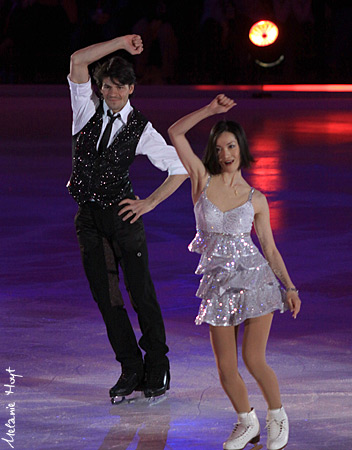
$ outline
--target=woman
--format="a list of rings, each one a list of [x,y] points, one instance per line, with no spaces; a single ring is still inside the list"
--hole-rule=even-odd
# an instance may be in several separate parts
[[[249,167],[253,159],[249,151],[245,134],[241,126],[235,122],[223,121],[217,123],[211,131],[203,162],[193,152],[185,134],[200,121],[215,114],[227,113],[236,103],[221,93],[208,105],[182,118],[170,127],[169,136],[190,176],[192,185],[192,196],[197,225],[197,234],[189,246],[189,250],[202,254],[196,273],[203,275],[197,294],[202,300],[195,324],[206,322],[210,325],[210,338],[222,386],[238,415],[238,420],[231,434],[222,447],[227,450],[242,450],[249,443],[258,444],[260,436],[259,422],[254,409],[250,405],[246,387],[238,371],[237,358],[237,341],[239,324],[244,323],[242,354],[245,365],[258,384],[268,405],[267,422],[268,431],[267,446],[269,450],[283,449],[287,444],[289,428],[287,416],[281,402],[278,383],[275,373],[266,363],[265,352],[274,311],[289,309],[295,319],[299,313],[301,302],[296,288],[290,278],[282,258],[275,245],[270,224],[268,203],[264,195],[249,185],[242,176],[241,168]],[[265,259],[251,240],[250,233],[253,222]],[[277,277],[286,289],[281,289]],[[263,448],[256,445],[255,449]]]

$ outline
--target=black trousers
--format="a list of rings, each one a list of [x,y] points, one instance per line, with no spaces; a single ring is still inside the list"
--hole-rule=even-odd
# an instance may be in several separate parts
[[[166,341],[164,324],[148,265],[148,254],[143,223],[141,218],[132,225],[128,220],[124,222],[117,212],[122,208],[116,205],[103,209],[97,204],[93,202],[88,202],[79,208],[75,218],[75,224],[84,268],[93,297],[97,304],[103,317],[107,330],[108,337],[117,359],[122,365],[123,370],[143,370],[143,357],[140,348],[145,351],[145,367],[163,366],[168,367],[169,363],[167,356],[168,349]],[[126,287],[130,297],[133,307],[137,314],[142,336],[138,344],[131,324],[129,319],[119,287],[119,266],[122,268]]]

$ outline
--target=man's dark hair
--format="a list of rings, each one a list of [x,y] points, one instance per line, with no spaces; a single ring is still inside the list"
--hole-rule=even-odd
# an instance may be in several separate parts
[[[209,173],[213,175],[220,174],[222,170],[218,158],[218,154],[216,148],[216,143],[220,135],[224,132],[230,132],[236,137],[240,150],[240,162],[238,170],[242,168],[249,168],[254,161],[254,159],[249,150],[247,139],[244,131],[242,127],[239,123],[232,121],[225,121],[225,120],[217,123],[212,127],[203,159],[204,164]]]
[[[116,80],[123,85],[132,85],[136,84],[136,78],[134,70],[132,64],[123,58],[119,56],[115,56],[106,61],[100,65],[96,67],[93,75],[99,89],[102,89],[103,78],[109,78],[113,81]]]

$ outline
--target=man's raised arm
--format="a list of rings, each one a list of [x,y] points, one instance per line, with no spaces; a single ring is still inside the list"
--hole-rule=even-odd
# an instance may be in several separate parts
[[[69,77],[71,81],[78,84],[87,82],[89,79],[89,75],[88,66],[92,63],[100,59],[105,56],[118,50],[125,50],[134,55],[140,54],[143,50],[143,43],[141,38],[139,35],[133,34],[131,35],[127,35],[115,38],[111,40],[86,47],[77,51],[71,55],[70,66],[70,72]]]

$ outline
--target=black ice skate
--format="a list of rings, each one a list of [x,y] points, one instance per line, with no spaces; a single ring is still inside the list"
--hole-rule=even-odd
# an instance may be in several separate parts
[[[135,372],[124,372],[124,370],[121,374],[119,379],[115,385],[111,388],[109,392],[112,405],[113,404],[117,404],[122,402],[134,392],[140,392],[144,390],[143,380],[143,376]]]
[[[166,392],[170,387],[170,372],[168,368],[162,367],[153,367],[147,370],[144,391],[145,397],[150,398],[158,397],[166,393]]]

